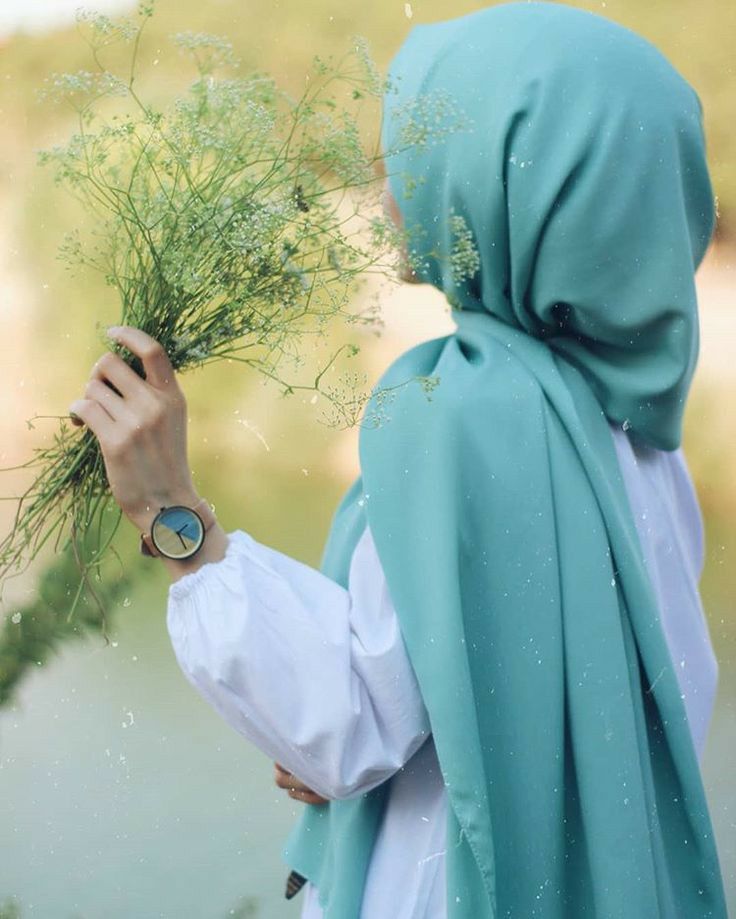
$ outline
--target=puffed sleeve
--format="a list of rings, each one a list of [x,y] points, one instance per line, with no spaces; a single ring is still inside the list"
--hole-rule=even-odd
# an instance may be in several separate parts
[[[368,526],[355,548],[351,562],[348,590],[316,569],[259,542],[241,529],[228,534],[226,556],[185,575],[170,585],[167,606],[167,626],[177,661],[193,688],[235,729],[321,796],[332,799],[353,798],[379,785],[403,766],[432,731]]]

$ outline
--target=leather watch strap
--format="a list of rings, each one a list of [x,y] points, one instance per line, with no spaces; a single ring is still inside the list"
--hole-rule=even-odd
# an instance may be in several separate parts
[[[196,504],[189,508],[196,512],[202,519],[205,533],[213,526],[216,521],[216,517],[212,508],[205,498],[201,498]],[[162,554],[155,548],[150,533],[141,533],[140,550],[142,554],[151,557],[158,557]]]

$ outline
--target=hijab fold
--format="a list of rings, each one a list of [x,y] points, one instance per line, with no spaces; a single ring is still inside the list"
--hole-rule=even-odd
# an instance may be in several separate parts
[[[352,553],[365,525],[369,525],[429,717],[447,794],[447,919],[594,916],[633,919],[726,919],[725,895],[699,764],[613,443],[608,420],[620,422],[633,439],[669,451],[680,446],[683,408],[699,351],[694,273],[712,235],[714,216],[698,96],[655,48],[635,33],[594,14],[549,2],[513,2],[446,22],[414,28],[391,66],[396,92],[387,95],[383,128],[391,185],[407,228],[422,228],[416,244],[420,278],[446,293],[457,329],[402,353],[375,387],[397,387],[384,422],[360,430],[360,471],[335,512],[321,565],[321,571],[347,588]],[[391,779],[364,795],[305,808],[284,846],[283,860],[316,884],[326,919],[359,919],[367,871]],[[399,149],[400,103],[438,91],[449,92],[472,125],[419,148]],[[453,269],[451,214],[460,214],[472,233],[481,266],[470,278]],[[430,394],[411,381],[416,375],[440,377]]]

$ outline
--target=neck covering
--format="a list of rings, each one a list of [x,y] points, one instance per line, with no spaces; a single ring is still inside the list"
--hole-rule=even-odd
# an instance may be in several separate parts
[[[726,919],[725,895],[698,761],[615,451],[609,420],[621,423],[633,439],[669,451],[680,446],[683,409],[699,351],[695,274],[713,232],[714,210],[698,94],[646,39],[598,15],[549,2],[513,2],[412,30],[392,65],[382,127],[391,186],[414,244],[420,278],[445,292],[458,329],[405,351],[384,373],[376,388],[396,387],[383,423],[360,429],[360,471],[335,513],[320,569],[347,588],[351,554],[365,524],[369,524],[429,718],[448,797],[446,866],[448,919],[607,917]],[[325,919],[359,919],[367,869],[391,779],[367,793],[305,809],[282,850],[285,861],[317,885]],[[431,124],[441,125],[424,145],[402,143],[407,101],[445,97]],[[481,264],[473,274],[457,270],[453,233],[458,214],[472,233]],[[465,116],[466,128],[444,132],[440,127],[454,106]],[[429,394],[411,379],[419,375],[440,377]]]

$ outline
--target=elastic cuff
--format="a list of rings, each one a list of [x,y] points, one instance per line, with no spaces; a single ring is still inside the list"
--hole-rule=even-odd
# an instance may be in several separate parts
[[[228,540],[225,556],[221,560],[207,562],[195,571],[189,572],[170,584],[168,593],[169,599],[176,602],[181,600],[194,590],[206,579],[215,574],[221,575],[227,580],[229,575],[236,579],[239,573],[237,562],[237,557],[243,554],[243,549],[250,544],[253,538],[239,529],[227,534]]]

